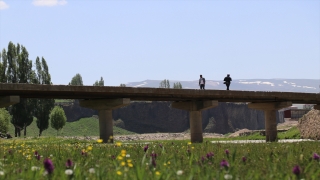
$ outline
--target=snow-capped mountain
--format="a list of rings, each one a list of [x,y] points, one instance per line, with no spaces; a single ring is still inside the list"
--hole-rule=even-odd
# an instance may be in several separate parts
[[[293,92],[320,93],[320,79],[236,79],[231,82],[230,90],[234,90],[257,91],[272,91]],[[130,82],[125,85],[128,87],[151,87],[155,88],[160,86],[159,85],[162,80],[146,80],[139,82]],[[170,87],[173,87],[173,83],[180,82],[182,85],[183,89],[199,89],[198,80],[190,81],[186,81],[170,80]],[[206,79],[206,84],[205,88],[208,89],[225,90],[226,88],[225,84],[223,84],[223,81],[213,80]]]

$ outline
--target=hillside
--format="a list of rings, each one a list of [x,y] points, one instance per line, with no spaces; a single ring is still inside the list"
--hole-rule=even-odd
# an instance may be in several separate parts
[[[59,136],[99,136],[99,124],[97,119],[92,117],[90,118],[82,118],[78,121],[72,122],[67,122],[63,129],[59,132]],[[27,127],[27,137],[33,137],[38,136],[38,129],[36,124],[36,120],[35,119],[31,125]],[[122,129],[118,127],[114,126],[114,135],[118,135],[135,134],[135,133]],[[55,136],[57,135],[57,131],[50,127],[42,133],[42,136]],[[14,127],[10,122],[9,132],[13,137],[14,135]],[[22,136],[23,135],[23,131],[21,131]]]

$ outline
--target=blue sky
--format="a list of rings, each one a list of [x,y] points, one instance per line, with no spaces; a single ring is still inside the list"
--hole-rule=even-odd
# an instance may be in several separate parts
[[[46,58],[52,78],[53,84],[68,84],[76,73],[81,73],[85,85],[91,85],[102,76],[106,85],[114,86],[124,83],[148,80],[161,80],[165,79],[186,81],[197,80],[200,73],[208,80],[222,80],[228,72],[233,79],[244,79],[261,78],[320,79],[320,1],[314,0],[277,1],[273,0],[252,1],[248,0],[233,1],[229,0],[195,1],[175,0],[147,1],[149,0],[131,1],[117,0],[111,1],[105,0],[0,0],[0,49],[7,48],[9,41],[23,45],[27,48],[30,60],[35,60],[37,56]]]

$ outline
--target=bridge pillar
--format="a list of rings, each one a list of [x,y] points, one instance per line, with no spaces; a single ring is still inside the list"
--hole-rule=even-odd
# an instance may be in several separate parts
[[[125,106],[130,104],[130,99],[128,98],[120,98],[118,99],[107,99],[87,100],[80,100],[79,102],[80,106],[87,108],[95,109],[99,111],[99,121],[100,139],[102,139],[104,143],[113,143],[113,127],[112,110],[118,108]]]
[[[0,108],[7,107],[9,106],[20,102],[20,96],[3,96],[5,97],[0,97]]]
[[[215,107],[218,105],[218,101],[212,100],[214,101],[201,101],[181,102],[174,102],[171,104],[172,108],[182,109],[185,110],[189,111],[190,125],[191,142],[194,143],[199,143],[203,142],[202,125],[202,115],[201,111],[207,109]]]
[[[265,121],[265,126],[266,142],[273,142],[277,140],[277,127],[276,114],[277,110],[288,107],[292,106],[292,102],[269,102],[265,103],[250,103],[249,102],[248,107],[254,109],[262,110],[264,111]]]

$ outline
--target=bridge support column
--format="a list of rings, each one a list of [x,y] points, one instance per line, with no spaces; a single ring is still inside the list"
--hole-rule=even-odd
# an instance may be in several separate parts
[[[170,105],[174,108],[181,109],[189,111],[190,125],[191,142],[194,143],[201,143],[203,142],[202,125],[202,115],[201,111],[207,109],[215,107],[218,105],[218,101],[214,101],[216,100],[212,101],[202,101],[182,102],[174,102]]]
[[[100,139],[102,139],[104,143],[113,143],[113,127],[112,110],[118,108],[125,106],[130,104],[130,99],[126,98],[121,98],[119,99],[108,99],[88,100],[83,100],[79,101],[80,106],[87,108],[95,109],[99,111],[99,121]]]
[[[320,104],[317,104],[316,106],[315,104],[313,108],[317,110],[320,110]]]
[[[269,102],[267,103],[250,103],[249,102],[248,107],[254,109],[262,110],[264,111],[265,121],[265,126],[266,142],[273,142],[277,140],[277,126],[276,115],[277,110],[287,107],[293,106],[291,102]]]
[[[5,97],[0,97],[0,108],[7,107],[9,106],[20,102],[20,96],[3,96]]]

